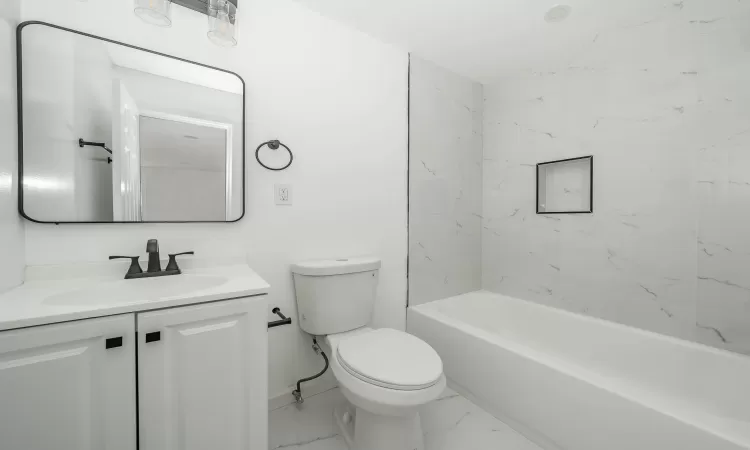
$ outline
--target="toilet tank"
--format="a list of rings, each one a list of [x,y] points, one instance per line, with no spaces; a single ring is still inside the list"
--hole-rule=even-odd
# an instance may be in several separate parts
[[[370,321],[375,300],[378,281],[378,273],[381,263],[379,259],[367,257],[330,260],[309,261],[292,265],[292,268],[300,327],[309,334],[324,335],[339,333],[366,326]]]

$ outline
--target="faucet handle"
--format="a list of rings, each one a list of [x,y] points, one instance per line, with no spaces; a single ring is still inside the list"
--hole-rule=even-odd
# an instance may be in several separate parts
[[[138,274],[142,273],[142,269],[139,263],[139,256],[109,256],[109,260],[122,259],[131,259],[131,264],[126,275],[126,277],[129,275]]]
[[[165,270],[168,271],[176,271],[180,270],[180,269],[176,261],[176,256],[187,255],[194,255],[194,251],[187,251],[189,252],[185,252],[173,254],[169,254],[169,259],[168,264]]]
[[[147,245],[146,252],[149,253],[158,253],[159,251],[158,239],[150,239],[147,241]]]

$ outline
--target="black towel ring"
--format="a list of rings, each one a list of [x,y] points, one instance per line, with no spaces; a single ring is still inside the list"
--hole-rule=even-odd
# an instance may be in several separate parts
[[[289,147],[282,143],[278,140],[270,140],[259,145],[256,150],[255,155],[256,159],[260,165],[269,170],[276,171],[281,171],[286,169],[291,166],[294,158],[292,152]],[[263,146],[268,145],[269,149],[276,150],[280,148],[280,147],[284,147],[289,154],[290,159],[288,163],[284,166],[279,168],[275,168],[267,166],[260,160],[259,156],[259,152]]]

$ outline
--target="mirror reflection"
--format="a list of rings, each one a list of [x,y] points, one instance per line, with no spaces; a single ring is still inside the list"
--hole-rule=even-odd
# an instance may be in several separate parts
[[[239,77],[230,73],[42,24],[31,24],[22,28],[20,76],[23,138],[21,160],[22,212],[29,219],[41,222],[148,222],[235,221],[243,215],[243,128],[244,85]]]

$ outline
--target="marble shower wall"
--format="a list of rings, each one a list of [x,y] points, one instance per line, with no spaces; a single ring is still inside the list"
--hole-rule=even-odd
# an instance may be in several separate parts
[[[411,306],[475,290],[481,289],[482,135],[482,86],[412,55],[410,81],[410,124],[409,301]]]
[[[590,41],[566,67],[544,68],[485,84],[483,191],[483,288],[665,334],[750,354],[750,84],[750,2],[733,0],[666,2],[662,12],[648,20],[629,23],[592,35]],[[535,164],[539,162],[594,154],[594,215],[535,215]]]

